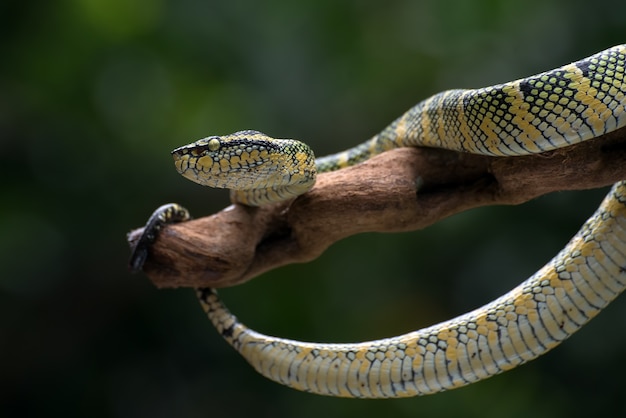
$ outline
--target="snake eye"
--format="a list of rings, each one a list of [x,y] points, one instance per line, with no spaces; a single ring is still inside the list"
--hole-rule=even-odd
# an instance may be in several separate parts
[[[208,146],[209,150],[212,151],[216,151],[220,148],[220,144],[221,145],[219,140],[215,138],[214,138],[210,140],[209,139]]]

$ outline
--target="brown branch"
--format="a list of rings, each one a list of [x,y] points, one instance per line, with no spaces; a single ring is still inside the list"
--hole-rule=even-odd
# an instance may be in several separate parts
[[[286,264],[311,261],[333,243],[348,236],[363,232],[391,232],[421,229],[451,215],[474,207],[497,204],[518,204],[552,191],[597,188],[626,178],[626,127],[599,138],[559,150],[532,156],[507,158],[479,156],[429,148],[408,148],[389,151],[354,167],[319,175],[315,188],[291,202],[259,208],[234,205],[210,216],[164,228],[154,245],[143,269],[157,287],[227,287],[247,281],[267,271]],[[138,229],[130,234],[129,242],[133,245],[142,230]]]

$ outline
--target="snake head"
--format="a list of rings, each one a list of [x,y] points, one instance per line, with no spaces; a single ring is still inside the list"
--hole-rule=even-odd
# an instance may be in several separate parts
[[[247,130],[223,136],[210,136],[199,140],[191,144],[180,147],[172,151],[177,171],[185,177],[195,182],[206,186],[236,190],[267,189],[305,183],[313,183],[315,179],[315,159],[311,150],[306,144],[295,140],[275,139],[257,131]]]

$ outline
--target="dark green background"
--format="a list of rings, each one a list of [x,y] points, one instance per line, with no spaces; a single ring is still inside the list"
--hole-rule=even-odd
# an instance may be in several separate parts
[[[620,299],[582,331],[543,358],[508,373],[462,389],[420,398],[380,401],[332,399],[293,391],[259,377],[218,335],[203,315],[192,290],[156,290],[145,276],[128,274],[126,232],[143,224],[152,210],[164,202],[177,201],[199,216],[213,213],[228,204],[227,193],[199,187],[176,174],[168,151],[203,136],[249,129],[307,141],[320,155],[344,149],[370,137],[420,99],[449,88],[486,86],[547,70],[626,41],[626,1],[498,1],[402,1],[282,0],[266,1],[64,0],[60,1],[5,1],[0,4],[0,308],[0,416],[179,417],[312,417],[381,416],[548,417],[600,416],[624,412],[623,377],[626,373],[626,301]],[[473,309],[512,288],[552,257],[595,209],[605,190],[554,194],[522,206],[485,208],[458,215],[426,230],[403,234],[365,234],[340,242],[312,263],[281,268],[245,285],[222,292],[231,309],[246,323],[265,333],[313,341],[357,341],[403,333]]]

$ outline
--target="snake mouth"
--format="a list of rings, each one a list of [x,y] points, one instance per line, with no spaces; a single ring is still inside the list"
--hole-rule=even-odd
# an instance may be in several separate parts
[[[200,156],[208,150],[208,146],[206,146],[195,144],[191,144],[179,147],[171,151],[171,154],[175,160],[181,158],[186,155]]]

